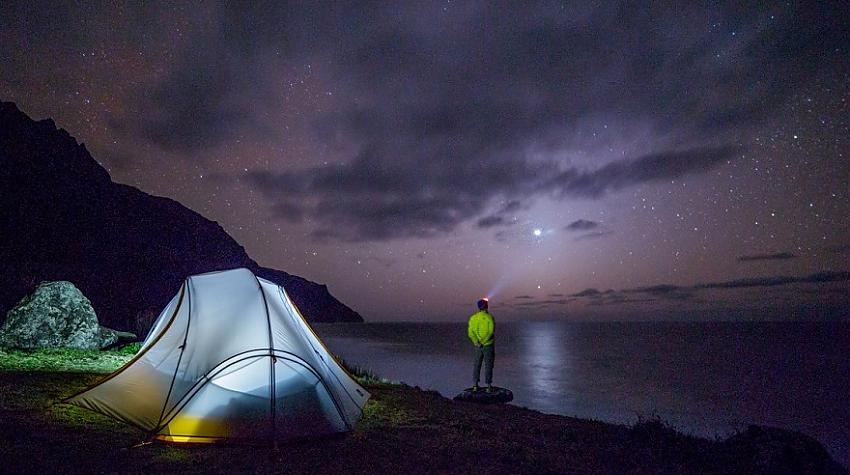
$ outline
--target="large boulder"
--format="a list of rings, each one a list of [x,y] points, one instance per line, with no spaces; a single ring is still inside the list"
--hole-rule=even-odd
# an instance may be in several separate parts
[[[0,333],[0,345],[8,348],[29,349],[64,347],[83,349],[99,349],[113,345],[121,338],[135,338],[135,335],[115,331],[99,325],[97,317],[91,303],[72,283],[65,281],[42,282],[31,295],[25,297],[9,312]]]

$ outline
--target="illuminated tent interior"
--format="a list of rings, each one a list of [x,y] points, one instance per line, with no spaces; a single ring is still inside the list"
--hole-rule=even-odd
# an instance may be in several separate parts
[[[193,442],[282,440],[342,432],[351,429],[361,415],[369,395],[336,361],[312,330],[281,286],[256,276],[246,268],[190,276],[159,316],[137,354],[131,361],[96,385],[70,398],[66,402],[99,412],[144,430],[152,439],[173,442]]]

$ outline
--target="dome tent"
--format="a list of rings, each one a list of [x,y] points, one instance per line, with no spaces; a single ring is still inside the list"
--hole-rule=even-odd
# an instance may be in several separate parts
[[[282,288],[276,284],[256,276],[246,268],[189,276],[158,318],[136,356],[125,365],[96,385],[68,398],[66,402],[99,412],[144,430],[154,439],[173,442],[194,442],[283,440],[351,430],[370,395],[341,367],[315,334]]]

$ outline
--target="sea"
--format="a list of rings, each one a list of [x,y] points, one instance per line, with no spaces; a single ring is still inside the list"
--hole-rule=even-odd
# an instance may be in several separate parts
[[[710,438],[723,438],[754,423],[799,431],[820,441],[839,462],[850,467],[850,322],[702,322],[698,323],[538,321],[540,322],[497,322],[494,385],[510,388],[514,394],[513,404],[551,413],[625,424],[657,417],[679,431]],[[314,327],[332,352],[351,362],[384,378],[435,391],[449,398],[472,385],[473,349],[466,336],[466,323],[396,323],[320,324]]]

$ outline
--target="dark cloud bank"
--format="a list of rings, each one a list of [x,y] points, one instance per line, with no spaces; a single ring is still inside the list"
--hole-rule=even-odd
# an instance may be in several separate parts
[[[597,222],[583,219],[578,220],[574,221],[565,227],[566,230],[575,231],[585,231],[598,228],[601,225]]]
[[[553,194],[562,197],[598,198],[611,191],[619,190],[635,184],[678,178],[687,174],[708,169],[733,157],[738,152],[736,147],[719,147],[646,155],[629,161],[613,163],[594,171],[584,172],[571,168],[560,170],[555,163],[537,163],[509,160],[466,173],[457,168],[470,168],[469,164],[446,163],[444,169],[424,169],[400,167],[373,155],[362,155],[349,165],[316,168],[298,172],[253,172],[251,177],[260,187],[278,198],[277,214],[293,221],[308,215],[328,227],[317,230],[322,236],[359,240],[376,240],[403,237],[427,237],[451,230],[460,223],[485,211],[490,202],[500,196]],[[501,216],[489,216],[478,221],[478,227],[491,227],[507,223]],[[585,237],[600,237],[606,234],[594,233]],[[381,162],[381,166],[370,166],[373,161]]]
[[[584,234],[577,237],[573,240],[578,241],[603,238],[614,234],[614,230],[604,230],[602,231],[597,231]]]
[[[563,228],[566,230],[573,232],[583,232],[574,238],[575,241],[579,241],[603,238],[612,235],[615,231],[608,229],[602,229],[602,224],[595,221],[583,219],[579,219],[572,222]]]
[[[680,301],[701,302],[698,292],[708,290],[725,290],[788,286],[803,284],[820,284],[842,282],[850,282],[850,272],[844,271],[819,272],[803,276],[779,276],[739,279],[727,281],[695,284],[691,286],[683,286],[666,284],[617,290],[612,289],[600,290],[592,287],[573,294],[568,298],[535,300],[530,296],[526,295],[514,297],[522,302],[513,304],[517,306],[533,307],[555,305],[562,305],[576,301],[584,301],[589,304],[595,306],[642,303],[653,303],[661,300],[670,301]],[[798,293],[802,291],[797,288],[793,292]],[[816,290],[820,293],[824,290]]]
[[[478,219],[477,226],[481,228],[489,228],[497,226],[502,226],[508,224],[504,217],[498,216],[491,216],[493,215]]]
[[[730,289],[760,287],[771,287],[795,284],[840,282],[850,281],[850,272],[840,271],[832,271],[830,272],[821,272],[803,276],[781,276],[750,278],[732,280],[728,281],[696,284],[692,286],[681,286],[665,284],[624,290],[621,292],[634,293],[644,293],[660,295],[709,289]]]
[[[133,130],[164,149],[181,151],[199,159],[208,147],[240,136],[257,141],[281,139],[282,129],[262,116],[278,102],[279,78],[274,68],[309,68],[311,80],[334,93],[334,104],[310,124],[318,142],[327,144],[336,165],[291,171],[290,167],[254,171],[249,178],[277,202],[272,212],[290,222],[310,218],[316,237],[361,240],[426,237],[446,232],[469,220],[485,229],[508,224],[505,210],[493,205],[506,201],[528,203],[541,197],[595,199],[635,185],[679,178],[713,169],[741,154],[739,134],[758,125],[778,109],[790,87],[812,77],[837,54],[842,28],[808,28],[813,24],[832,24],[837,20],[828,8],[806,9],[773,19],[767,9],[737,1],[706,8],[684,5],[661,12],[640,4],[569,4],[545,2],[493,6],[489,3],[364,5],[337,3],[233,5],[202,17],[214,25],[197,31],[162,80],[142,93],[121,127]],[[659,138],[637,148],[630,145],[646,129]],[[624,156],[607,152],[614,147],[631,151]],[[339,151],[340,143],[355,144],[353,150]],[[581,164],[571,157],[583,150]]]
[[[794,254],[789,252],[778,252],[780,253],[767,254],[747,255],[738,257],[738,261],[744,262],[757,261],[784,260],[794,259],[798,257]]]

